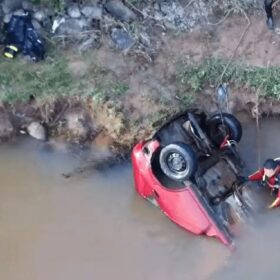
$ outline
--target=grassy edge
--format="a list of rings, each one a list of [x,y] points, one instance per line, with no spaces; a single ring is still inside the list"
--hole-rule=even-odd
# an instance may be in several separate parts
[[[250,65],[240,61],[236,61],[229,66],[223,78],[223,82],[229,83],[238,87],[248,88],[255,92],[258,88],[262,96],[271,98],[276,101],[280,101],[280,66],[266,67],[259,67]],[[227,64],[227,60],[223,59],[211,58],[198,63],[190,62],[190,61],[179,63],[178,64],[177,78],[179,83],[185,91],[188,91],[193,94],[199,93],[204,89],[208,87],[215,87],[217,84],[224,69]]]

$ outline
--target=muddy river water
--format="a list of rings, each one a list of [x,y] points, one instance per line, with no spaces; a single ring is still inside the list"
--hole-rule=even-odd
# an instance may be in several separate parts
[[[97,279],[146,280],[217,279],[262,279],[276,277],[279,268],[280,250],[280,209],[265,214],[254,228],[249,228],[239,242],[237,251],[232,254],[222,245],[214,239],[194,236],[179,228],[162,215],[159,210],[137,196],[134,191],[131,166],[127,164],[107,170],[66,179],[60,174],[73,168],[79,163],[70,156],[60,153],[50,153],[41,149],[40,143],[22,139],[16,143],[0,146],[0,280],[88,280]],[[260,154],[261,162],[267,157],[280,156],[280,145],[275,145],[280,137],[279,122],[275,120],[265,120],[261,123],[260,140],[262,149]],[[251,171],[257,167],[256,130],[252,122],[244,122],[244,138],[241,144],[241,149]]]

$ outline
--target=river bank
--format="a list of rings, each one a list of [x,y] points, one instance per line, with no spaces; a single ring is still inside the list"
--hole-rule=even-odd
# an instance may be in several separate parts
[[[45,133],[45,137],[39,137],[88,147],[94,145],[108,149],[114,153],[129,151],[135,142],[150,136],[165,119],[189,107],[198,107],[210,113],[218,109],[215,103],[215,88],[225,70],[222,81],[228,83],[231,91],[228,109],[233,113],[244,111],[253,116],[276,115],[280,113],[279,93],[280,85],[278,79],[280,60],[279,48],[280,40],[277,29],[275,33],[267,30],[263,16],[248,12],[248,19],[241,13],[227,15],[228,6],[224,16],[219,13],[213,13],[214,3],[208,11],[207,21],[184,29],[181,24],[174,29],[166,25],[167,19],[160,21],[166,24],[160,27],[155,23],[146,25],[151,29],[148,37],[150,45],[140,52],[117,49],[111,36],[102,36],[102,45],[80,52],[78,48],[59,45],[50,48],[45,61],[33,64],[21,57],[8,61],[1,61],[0,68],[1,87],[0,92],[0,140],[9,141],[21,133],[30,133],[30,126],[35,132]],[[141,31],[136,43],[144,45],[138,40],[145,33],[141,28],[146,23],[144,19],[136,21]],[[195,11],[202,6],[203,1],[199,1],[198,7],[192,7]],[[147,55],[147,50],[154,50],[153,55]]]

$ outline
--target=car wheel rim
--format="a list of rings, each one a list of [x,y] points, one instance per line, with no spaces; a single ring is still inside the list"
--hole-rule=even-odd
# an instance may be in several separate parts
[[[181,154],[177,153],[171,153],[167,158],[167,163],[168,167],[172,172],[177,173],[181,173],[185,171],[187,167],[187,163],[183,156]]]

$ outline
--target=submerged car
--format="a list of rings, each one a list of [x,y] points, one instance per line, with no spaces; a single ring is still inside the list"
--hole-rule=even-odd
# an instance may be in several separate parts
[[[250,207],[242,193],[242,187],[239,181],[239,175],[244,165],[236,147],[242,136],[242,128],[240,123],[233,115],[226,113],[219,113],[208,117],[205,113],[193,110],[178,115],[170,120],[156,132],[152,138],[138,143],[132,150],[132,160],[135,183],[135,188],[140,195],[160,207],[164,214],[181,227],[197,235],[205,235],[218,238],[224,245],[233,246],[237,223],[249,214]]]

